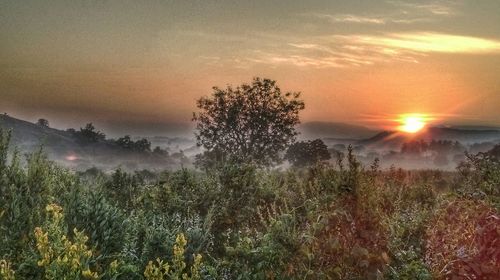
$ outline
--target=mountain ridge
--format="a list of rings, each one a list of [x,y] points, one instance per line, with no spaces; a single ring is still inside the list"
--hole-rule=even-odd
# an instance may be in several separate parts
[[[422,140],[424,141],[441,140],[458,141],[465,144],[477,143],[491,141],[500,141],[500,130],[490,129],[486,130],[468,129],[463,129],[448,127],[428,127],[417,133],[412,134],[396,131],[383,131],[369,138],[358,141],[357,144],[362,145],[392,148],[400,146],[405,142],[412,141],[418,141]]]

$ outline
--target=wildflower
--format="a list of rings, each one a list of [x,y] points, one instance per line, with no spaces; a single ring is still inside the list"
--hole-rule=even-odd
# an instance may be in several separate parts
[[[87,279],[98,279],[98,274],[95,272],[93,272],[89,269],[85,269],[87,270],[82,271],[82,276]]]
[[[118,260],[113,260],[115,261],[111,262],[109,268],[112,273],[115,273],[117,270],[119,265]]]
[[[0,279],[9,280],[14,280],[15,278],[15,273],[10,267],[10,263],[5,260],[1,259],[3,260],[0,260]]]

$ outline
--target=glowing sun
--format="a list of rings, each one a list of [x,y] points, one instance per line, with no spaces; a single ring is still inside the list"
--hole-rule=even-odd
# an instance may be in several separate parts
[[[400,131],[408,133],[414,133],[418,132],[423,129],[426,125],[427,119],[428,119],[425,115],[419,114],[405,114],[407,115],[402,115],[398,120],[401,124],[398,128]]]

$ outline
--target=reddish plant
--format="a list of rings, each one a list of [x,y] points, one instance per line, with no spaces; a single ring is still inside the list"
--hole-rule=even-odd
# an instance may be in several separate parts
[[[457,199],[448,203],[436,212],[435,219],[429,224],[433,225],[427,230],[426,255],[426,261],[436,278],[443,279],[496,279],[500,273],[500,220],[497,212],[482,201],[476,201],[464,199]]]

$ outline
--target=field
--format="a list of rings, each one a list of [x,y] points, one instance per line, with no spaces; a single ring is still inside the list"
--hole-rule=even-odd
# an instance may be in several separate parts
[[[129,174],[119,169],[109,174],[96,169],[85,172],[72,172],[49,161],[41,150],[23,158],[9,143],[9,134],[3,131],[0,140],[0,279],[494,279],[500,274],[500,222],[498,213],[500,202],[500,164],[497,157],[485,153],[470,156],[453,172],[433,170],[408,171],[394,167],[382,170],[377,160],[370,166],[362,166],[350,151],[335,164],[318,164],[309,167],[278,170],[245,164],[227,164],[214,169],[183,169],[176,171],[154,172],[144,170]]]

